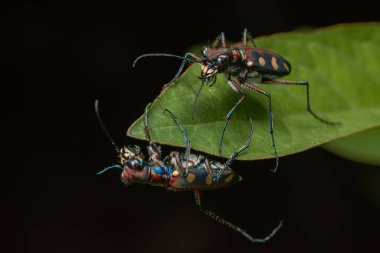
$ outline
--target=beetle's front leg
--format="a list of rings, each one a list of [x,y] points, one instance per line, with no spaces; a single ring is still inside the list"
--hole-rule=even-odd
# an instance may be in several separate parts
[[[241,84],[245,81],[248,71],[244,69],[237,74],[236,80],[232,80],[231,77],[232,76],[230,72],[226,71],[224,73],[225,77],[227,80],[227,84],[236,92],[238,92],[242,94],[244,91]]]

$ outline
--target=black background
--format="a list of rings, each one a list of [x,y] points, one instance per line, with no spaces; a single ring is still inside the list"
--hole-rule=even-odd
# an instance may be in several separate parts
[[[134,58],[143,53],[152,52],[165,52],[183,55],[187,48],[195,44],[211,40],[223,30],[231,41],[239,41],[243,27],[249,28],[255,37],[307,27],[320,27],[344,22],[375,21],[380,19],[376,6],[364,1],[340,4],[329,1],[304,2],[274,1],[189,2],[179,1],[172,3],[137,1],[133,3],[126,2],[15,1],[2,6],[1,39],[2,90],[1,95],[1,135],[3,159],[1,173],[1,206],[3,222],[1,226],[4,252],[252,252],[349,252],[368,251],[373,247],[378,248],[379,208],[379,195],[375,195],[379,179],[379,167],[367,166],[342,159],[318,148],[281,159],[279,172],[274,175],[268,171],[273,167],[273,161],[237,162],[233,166],[245,179],[231,188],[203,194],[203,205],[247,229],[252,235],[264,236],[274,228],[280,219],[285,219],[285,225],[274,238],[264,245],[254,245],[234,232],[202,215],[195,206],[192,193],[173,193],[157,188],[140,185],[123,187],[116,172],[95,176],[97,171],[117,161],[116,154],[97,124],[93,108],[94,98],[100,98],[102,115],[115,139],[121,144],[146,144],[125,136],[126,129],[143,111],[144,106],[158,95],[163,84],[173,77],[179,62],[173,59],[159,58],[146,60],[133,70],[131,66]]]

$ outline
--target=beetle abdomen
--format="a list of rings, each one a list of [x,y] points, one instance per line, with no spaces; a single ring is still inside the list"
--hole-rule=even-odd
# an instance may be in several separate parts
[[[201,190],[212,190],[221,188],[229,186],[242,180],[241,176],[240,176],[235,172],[233,170],[229,169],[224,170],[218,181],[213,182],[211,175],[204,169],[199,169],[189,168],[187,175],[179,175],[175,177],[172,176],[167,189],[170,190],[186,191]]]
[[[264,74],[269,74],[279,76],[284,76],[289,74],[291,70],[291,67],[289,62],[279,55],[273,52],[267,50],[255,48],[250,48],[245,50],[246,61],[246,65],[251,69],[260,72]]]

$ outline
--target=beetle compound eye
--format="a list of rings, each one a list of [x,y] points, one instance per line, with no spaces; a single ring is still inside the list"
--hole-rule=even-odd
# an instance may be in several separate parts
[[[127,166],[132,169],[140,170],[142,169],[142,165],[140,160],[136,158],[132,158],[128,160],[127,159],[126,164]]]
[[[216,64],[219,66],[223,66],[228,63],[229,59],[227,55],[220,55],[217,57]]]

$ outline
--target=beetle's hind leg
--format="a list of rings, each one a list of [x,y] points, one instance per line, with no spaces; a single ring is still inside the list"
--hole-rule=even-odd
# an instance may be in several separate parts
[[[243,236],[253,243],[264,243],[273,237],[282,226],[284,221],[280,221],[279,225],[275,228],[274,228],[270,234],[263,238],[255,238],[252,236],[247,232],[241,228],[226,220],[214,213],[208,210],[202,208],[201,204],[201,200],[199,190],[194,190],[195,196],[195,200],[201,212],[205,214],[211,218],[215,220],[221,224],[226,226],[236,232]]]
[[[329,125],[336,125],[340,123],[336,122],[332,122],[324,119],[319,116],[311,109],[310,96],[309,85],[308,81],[293,81],[273,80],[265,80],[264,79],[263,84],[280,85],[301,85],[306,86],[306,93],[307,107],[307,111],[315,118],[321,122],[322,122]]]

